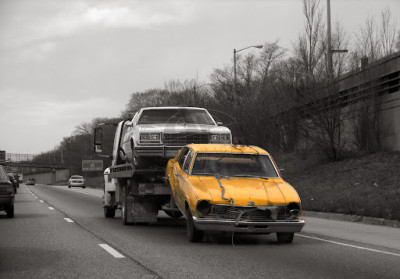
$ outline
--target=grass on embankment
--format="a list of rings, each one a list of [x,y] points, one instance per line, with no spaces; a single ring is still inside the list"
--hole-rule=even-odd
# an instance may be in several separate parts
[[[301,165],[306,162],[296,161],[299,167],[297,169],[292,163],[292,170],[288,170],[283,175],[284,179],[296,188],[301,198],[304,210],[350,214],[390,219],[400,220],[400,152],[382,152],[355,158],[351,158],[336,162],[322,164],[302,169]]]

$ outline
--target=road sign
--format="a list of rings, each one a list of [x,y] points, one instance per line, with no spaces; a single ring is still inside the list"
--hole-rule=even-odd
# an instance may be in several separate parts
[[[6,151],[4,151],[0,150],[0,163],[3,162],[4,163],[6,159]]]
[[[101,160],[82,160],[82,171],[103,171],[103,161]]]

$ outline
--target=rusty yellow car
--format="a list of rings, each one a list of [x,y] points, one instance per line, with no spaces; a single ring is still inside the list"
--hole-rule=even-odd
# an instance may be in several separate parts
[[[302,214],[300,197],[294,188],[283,180],[273,159],[268,152],[258,147],[226,144],[191,144],[185,146],[175,157],[168,162],[166,173],[166,180],[170,184],[172,195],[176,205],[186,218],[188,239],[192,242],[202,241],[204,231],[221,231],[251,233],[276,233],[278,242],[283,243],[291,243],[295,233],[301,231],[305,223]]]

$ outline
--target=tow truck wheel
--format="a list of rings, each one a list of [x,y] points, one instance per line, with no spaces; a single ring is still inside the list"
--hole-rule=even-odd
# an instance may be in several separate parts
[[[278,233],[280,232],[276,233],[278,242],[281,243],[292,243],[294,237],[294,233],[287,232],[283,233],[285,232]]]
[[[183,214],[179,211],[164,211],[166,214],[172,218],[177,219],[183,216]]]
[[[13,218],[14,216],[14,206],[13,204],[6,207],[7,218]]]
[[[114,218],[115,216],[115,208],[105,207],[104,208],[104,216],[107,218]]]
[[[195,224],[194,224],[191,212],[189,207],[188,206],[186,213],[187,232],[187,236],[189,241],[192,242],[200,242],[203,236],[204,232],[204,231],[196,229]]]

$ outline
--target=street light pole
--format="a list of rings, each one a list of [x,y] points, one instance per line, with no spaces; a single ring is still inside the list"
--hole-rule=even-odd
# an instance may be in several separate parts
[[[329,81],[330,83],[333,78],[333,67],[332,56],[331,37],[331,19],[330,4],[330,0],[327,0],[327,40],[328,58],[328,73]]]
[[[333,68],[333,61],[332,56],[334,52],[341,53],[345,53],[349,51],[345,49],[344,50],[338,49],[332,49],[331,42],[331,17],[330,4],[330,0],[327,0],[327,37],[328,65],[328,80],[329,86],[333,86],[334,71]],[[336,152],[336,157],[339,158],[340,156],[341,134],[341,119],[340,98],[337,103],[338,119],[338,142]]]
[[[234,49],[233,52],[234,71],[234,85],[233,83],[234,98],[237,99],[237,80],[236,59],[236,53],[237,53],[244,50],[251,48],[256,48],[260,49],[263,48],[263,45],[252,45],[254,46],[249,46],[238,50]]]
[[[234,80],[233,85],[234,97],[233,95],[235,102],[236,100],[237,96],[236,85],[236,81],[237,83],[236,78],[237,78],[236,75],[237,75],[236,72],[236,49],[234,49],[233,51],[233,55],[234,71]]]
[[[263,45],[252,45],[254,46],[249,46],[238,50],[234,49],[233,51],[234,71],[234,79],[233,83],[234,97],[234,106],[239,105],[238,103],[237,88],[237,76],[236,63],[237,65],[236,58],[236,53],[245,50],[249,48],[256,48],[260,49],[263,48]],[[243,122],[244,114],[244,106],[242,102],[241,117],[241,118]],[[242,121],[241,133],[243,134],[240,136],[244,137],[244,126]]]

